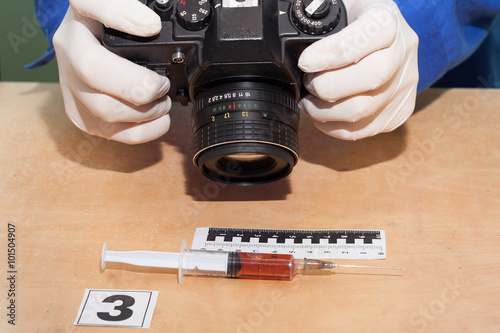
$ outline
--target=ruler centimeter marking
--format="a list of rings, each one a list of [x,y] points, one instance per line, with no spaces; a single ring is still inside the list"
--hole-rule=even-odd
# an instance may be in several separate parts
[[[260,229],[212,228],[197,228],[193,242],[192,248],[219,251],[233,251],[292,254],[296,257],[303,257],[323,259],[386,259],[385,232],[381,230],[294,230]]]

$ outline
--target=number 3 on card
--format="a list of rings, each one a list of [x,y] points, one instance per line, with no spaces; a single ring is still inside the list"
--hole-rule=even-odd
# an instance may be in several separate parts
[[[76,319],[74,325],[104,326],[111,326],[132,327],[149,328],[158,296],[158,291],[110,290],[87,289],[83,299]]]

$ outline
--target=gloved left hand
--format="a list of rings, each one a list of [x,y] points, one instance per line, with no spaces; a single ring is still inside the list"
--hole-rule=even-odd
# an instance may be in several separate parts
[[[58,61],[60,81],[67,115],[74,124],[83,131],[109,139],[130,144],[136,144],[154,140],[167,132],[170,126],[170,117],[168,113],[172,102],[167,95],[171,82],[167,78],[139,65],[120,57],[104,48],[100,40],[103,25],[137,36],[153,36],[161,30],[161,22],[158,15],[138,0],[70,0],[70,6],[64,19],[54,36],[53,41]]]
[[[393,130],[405,122],[414,111],[418,79],[417,51],[419,38],[406,22],[396,4],[389,0],[344,0],[350,24],[341,31],[316,42],[304,50],[299,60],[299,66],[305,73],[305,86],[311,94],[302,99],[299,106],[313,118],[315,126],[329,135],[346,140],[354,140]]]

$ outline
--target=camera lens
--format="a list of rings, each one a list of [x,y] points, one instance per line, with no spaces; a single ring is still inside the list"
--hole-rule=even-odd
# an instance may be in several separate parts
[[[298,133],[299,113],[295,97],[286,89],[276,85],[258,82],[236,82],[214,86],[200,93],[195,99],[193,110],[194,155],[193,162],[206,177],[219,182],[240,185],[253,185],[271,182],[287,176],[298,161]]]

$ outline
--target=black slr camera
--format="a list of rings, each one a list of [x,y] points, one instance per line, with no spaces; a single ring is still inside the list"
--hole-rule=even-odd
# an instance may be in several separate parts
[[[173,101],[186,105],[193,102],[192,119],[194,153],[193,162],[206,177],[219,182],[242,185],[261,184],[281,179],[290,173],[298,160],[298,135],[299,111],[297,105],[302,90],[302,73],[297,66],[299,55],[307,46],[325,36],[338,32],[347,25],[347,16],[342,0],[139,0],[160,15],[162,22],[162,31],[157,35],[148,38],[133,36],[105,27],[102,44],[114,53],[169,77],[171,84],[169,95]]]

